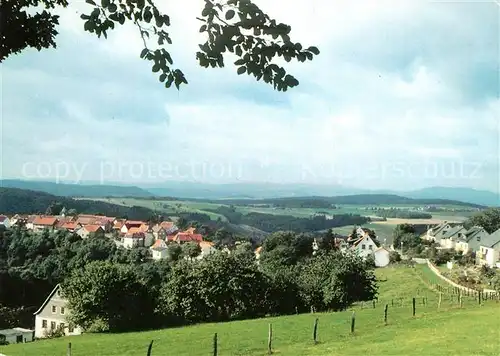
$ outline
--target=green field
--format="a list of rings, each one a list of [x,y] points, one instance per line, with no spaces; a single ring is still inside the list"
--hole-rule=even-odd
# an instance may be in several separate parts
[[[154,340],[152,355],[205,356],[211,354],[213,334],[218,333],[218,355],[267,355],[268,324],[273,323],[273,354],[290,356],[313,355],[440,355],[498,355],[500,305],[494,301],[486,301],[481,307],[472,299],[466,302],[461,310],[452,299],[444,298],[440,309],[437,308],[437,295],[423,282],[427,275],[426,266],[418,266],[414,269],[406,267],[379,269],[376,274],[380,280],[380,293],[379,300],[374,309],[372,303],[365,303],[355,306],[356,318],[356,329],[354,335],[350,335],[350,320],[352,311],[333,313],[307,314],[216,324],[206,324],[146,332],[119,334],[94,334],[0,347],[0,352],[10,356],[49,356],[66,355],[67,342],[72,342],[73,356],[102,356],[145,355],[150,341]],[[312,339],[314,318],[319,318],[318,337],[319,343],[315,346]],[[388,325],[383,323],[383,309],[386,302],[389,306]],[[412,316],[411,297],[417,297],[416,317]]]

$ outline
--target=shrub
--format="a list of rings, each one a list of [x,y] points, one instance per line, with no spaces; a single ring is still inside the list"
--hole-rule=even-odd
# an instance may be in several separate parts
[[[401,262],[401,258],[400,254],[396,251],[390,251],[389,258],[390,259],[390,263],[396,263]]]

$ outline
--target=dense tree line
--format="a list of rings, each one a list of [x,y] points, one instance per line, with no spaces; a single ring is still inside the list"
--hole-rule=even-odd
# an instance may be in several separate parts
[[[218,252],[200,260],[184,259],[200,252],[188,245],[170,245],[168,259],[156,262],[150,260],[146,249],[124,250],[108,239],[94,237],[83,240],[71,233],[31,233],[18,229],[0,232],[0,262],[1,280],[0,299],[3,327],[18,325],[21,318],[11,317],[22,307],[39,307],[54,286],[61,281],[63,294],[68,298],[72,323],[82,326],[88,331],[117,331],[136,330],[201,322],[230,320],[310,311],[341,310],[360,300],[371,300],[376,294],[375,276],[370,266],[358,257],[349,255],[345,256],[336,250],[330,233],[318,239],[322,251],[314,256],[312,248],[313,235],[280,232],[269,235],[264,244],[260,262],[256,261],[252,244],[240,243],[232,248],[232,253]]]
[[[375,211],[375,215],[386,218],[390,218],[411,219],[432,219],[432,214],[424,212],[413,211],[404,209],[380,209]]]
[[[153,211],[147,208],[136,206],[129,207],[100,201],[86,200],[78,200],[70,198],[56,196],[41,192],[12,188],[0,188],[0,212],[4,214],[44,214],[49,206],[54,206],[55,203],[66,208],[68,210],[73,210],[80,214],[98,214],[116,217],[122,217],[134,220],[147,220],[155,215]]]
[[[246,214],[239,212],[233,207],[222,206],[211,211],[225,216],[232,224],[243,224],[251,226],[267,232],[283,231],[306,232],[311,232],[325,230],[336,227],[351,225],[361,225],[368,222],[369,218],[363,216],[351,214],[341,214],[335,215],[330,219],[320,215],[309,218],[300,218],[288,215],[269,214],[253,212]]]
[[[500,228],[500,208],[491,208],[476,214],[469,218],[464,224],[465,227],[469,229],[473,226],[480,226],[484,228],[490,234],[494,232]]]
[[[214,200],[212,199],[198,200],[218,204],[224,204],[244,206],[260,205],[277,206],[289,208],[309,207],[316,208],[327,208],[336,205],[376,205],[380,206],[385,205],[406,205],[411,204],[416,206],[423,205],[451,205],[478,208],[484,208],[483,206],[475,204],[451,200],[439,199],[415,199],[389,194],[355,194],[351,195],[328,197],[317,196],[307,197],[294,197],[278,198],[256,199],[234,199]]]

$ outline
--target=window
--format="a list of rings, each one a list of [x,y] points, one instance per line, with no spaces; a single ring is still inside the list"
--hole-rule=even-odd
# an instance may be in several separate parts
[[[63,316],[65,313],[65,308],[64,307],[60,307],[60,312]]]
[[[481,239],[481,237],[479,235],[477,238],[477,241],[480,241]]]
[[[366,249],[366,245],[364,243],[362,246],[362,250],[365,250]]]
[[[42,320],[42,328],[45,328],[46,330],[47,326],[47,320]]]
[[[17,335],[16,338],[16,343],[22,343],[23,341],[23,335]]]
[[[56,329],[56,322],[52,321],[51,324],[51,329],[54,330]]]
[[[57,308],[54,304],[52,307],[52,313],[56,313],[57,312]]]
[[[368,246],[370,251],[371,249],[372,251],[373,246],[371,245]]]

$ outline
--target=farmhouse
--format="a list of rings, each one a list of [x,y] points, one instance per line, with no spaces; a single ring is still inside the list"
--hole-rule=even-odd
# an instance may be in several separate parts
[[[0,345],[2,341],[7,342],[10,344],[20,343],[24,343],[33,341],[34,337],[34,331],[32,330],[16,327],[16,328],[0,330]]]
[[[168,250],[165,241],[161,239],[157,239],[154,244],[150,247],[152,253],[152,257],[154,260],[158,260],[167,258],[168,254]]]
[[[66,321],[66,317],[69,315],[69,311],[66,307],[68,302],[61,296],[61,289],[59,283],[52,291],[39,309],[34,313],[35,317],[35,338],[44,338],[50,330],[54,331],[58,328],[64,330],[65,335],[77,335],[81,334],[81,329],[72,325]]]
[[[464,235],[458,239],[455,246],[455,250],[458,252],[467,253],[471,251],[479,251],[481,243],[487,239],[489,235],[487,231],[483,228],[479,226],[475,226],[466,231]]]
[[[35,217],[32,223],[33,229],[35,231],[41,231],[45,229],[48,229],[53,230],[58,222],[58,219],[52,216],[39,216]]]
[[[479,265],[486,265],[490,267],[500,267],[500,229],[499,229],[490,235],[481,243],[479,251],[478,258]]]
[[[95,236],[104,236],[104,229],[99,225],[86,225],[81,228],[77,230],[76,231],[77,236],[78,235],[83,239],[89,238],[92,234]]]

